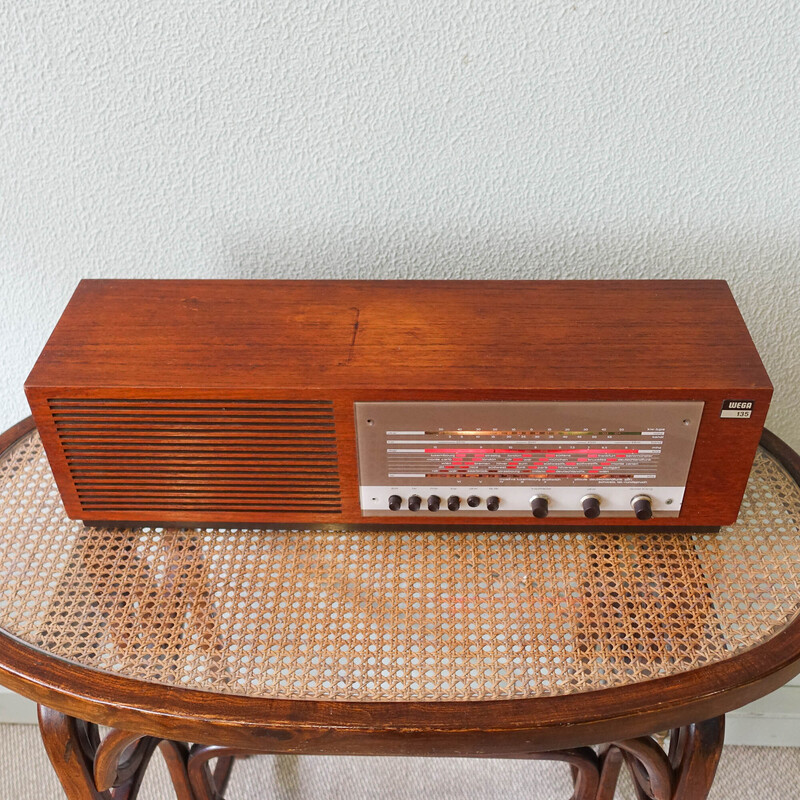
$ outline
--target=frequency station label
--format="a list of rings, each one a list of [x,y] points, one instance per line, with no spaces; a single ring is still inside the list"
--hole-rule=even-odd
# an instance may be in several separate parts
[[[542,431],[452,430],[418,431],[391,430],[386,432],[387,473],[389,478],[496,480],[504,482],[553,481],[584,481],[612,483],[656,477],[666,430],[662,427],[639,431]]]

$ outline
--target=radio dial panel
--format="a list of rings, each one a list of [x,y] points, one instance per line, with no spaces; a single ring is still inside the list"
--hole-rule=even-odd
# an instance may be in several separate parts
[[[427,514],[452,517],[511,516],[545,518],[574,517],[631,517],[641,519],[679,516],[704,403],[664,401],[590,402],[403,402],[355,403],[359,464],[361,509],[364,516],[417,516]]]

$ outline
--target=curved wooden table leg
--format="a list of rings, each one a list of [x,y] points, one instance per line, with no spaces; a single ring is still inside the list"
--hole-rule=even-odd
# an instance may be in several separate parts
[[[603,745],[598,750],[600,769],[596,800],[613,800],[617,785],[620,771],[624,760],[622,751],[614,745]]]
[[[93,772],[94,744],[90,741],[86,723],[42,706],[38,706],[39,727],[46,751],[69,800],[113,800],[109,791],[99,791],[95,786]]]
[[[204,745],[196,744],[190,750],[188,762],[188,772],[190,784],[196,800],[224,800],[224,794],[235,759],[254,755],[254,753],[217,745]],[[217,758],[216,768],[212,771],[208,762]]]
[[[721,753],[724,740],[724,715],[682,728],[672,734],[678,738],[678,750],[681,754],[678,763],[673,765],[676,777],[676,786],[673,800],[705,800],[711,788]]]
[[[180,800],[184,798],[188,800],[195,800],[188,774],[188,761],[190,749],[188,745],[182,742],[167,740],[161,740],[158,745],[169,770],[176,796]]]
[[[603,773],[606,761],[615,750],[622,754],[629,768],[639,800],[706,800],[713,781],[724,741],[724,715],[673,730],[670,737],[669,754],[665,753],[655,740],[648,736],[612,743],[601,750],[601,786],[596,800],[611,800],[613,793],[612,782],[604,784]],[[613,777],[614,785],[619,769],[618,762]]]
[[[96,725],[66,715],[43,706],[38,706],[40,732],[48,755],[69,800],[135,800],[153,753],[158,746],[164,755],[178,800],[194,800],[187,774],[188,747],[184,744],[120,730],[111,730],[102,740]]]
[[[152,756],[158,744],[158,740],[151,737],[144,737],[137,742],[135,748],[126,762],[120,765],[118,773],[114,781],[112,795],[115,800],[134,800],[138,795],[141,784]]]
[[[641,791],[641,796],[655,800],[672,800],[674,779],[672,766],[667,755],[658,743],[652,737],[647,736],[615,743],[623,751],[636,785]]]

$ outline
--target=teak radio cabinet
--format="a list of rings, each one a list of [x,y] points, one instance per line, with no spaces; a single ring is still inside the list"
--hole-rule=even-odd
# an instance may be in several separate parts
[[[456,507],[438,506],[438,495],[412,519],[411,500],[391,493],[392,471],[375,491],[376,507],[360,498],[355,404],[439,404],[452,427],[460,424],[456,409],[469,405],[548,404],[547,408],[598,405],[606,409],[683,402],[699,407],[695,442],[674,485],[682,494],[671,512],[669,493],[648,524],[666,528],[729,525],[735,518],[773,390],[726,282],[718,281],[131,281],[82,281],[27,381],[26,392],[69,516],[86,521],[221,524],[377,525],[553,527],[642,526],[625,497],[598,518],[536,518],[530,511],[529,471],[505,482],[522,481],[516,508],[487,489],[474,512],[455,493]],[[749,404],[743,419],[724,418],[726,402]],[[479,472],[475,480],[490,486],[493,477]],[[427,485],[434,480],[423,467],[419,479]],[[671,433],[666,434],[663,460],[666,464]],[[385,491],[395,518],[385,511]],[[625,481],[656,477],[632,474]]]

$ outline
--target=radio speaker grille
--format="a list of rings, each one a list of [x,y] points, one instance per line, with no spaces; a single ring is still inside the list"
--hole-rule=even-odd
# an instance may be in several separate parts
[[[179,512],[210,518],[215,514],[263,514],[292,512],[326,514],[342,513],[332,402],[310,401],[51,399],[49,405],[82,509],[97,518],[98,513]]]

